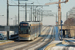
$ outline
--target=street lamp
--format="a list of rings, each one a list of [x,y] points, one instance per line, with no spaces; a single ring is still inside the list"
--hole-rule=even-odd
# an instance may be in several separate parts
[[[13,18],[8,18],[11,20],[13,20]]]
[[[13,25],[17,25],[17,16],[14,17],[12,18],[8,18],[13,20]],[[15,18],[15,19],[14,18]],[[14,20],[13,19],[14,19]]]
[[[0,16],[4,16],[5,15],[0,15]]]

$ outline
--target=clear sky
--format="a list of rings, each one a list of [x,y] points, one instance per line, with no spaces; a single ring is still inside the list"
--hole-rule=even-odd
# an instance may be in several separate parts
[[[8,0],[0,0],[0,15],[4,15],[5,16],[0,16],[0,25],[6,25],[6,19],[7,15],[6,17],[7,13],[7,2],[6,1]],[[75,0],[69,0],[69,2],[67,3],[62,3],[61,7],[62,15],[62,20],[65,21],[66,19],[66,12],[67,12],[74,7],[75,3]],[[9,24],[14,24],[15,17],[14,19],[15,16],[15,15],[18,16],[17,13],[18,12],[17,7],[11,7],[10,5],[9,10],[10,14],[9,12],[9,19],[10,17],[9,22],[10,20]],[[42,21],[44,25],[55,25],[56,24],[55,19],[55,17],[48,17],[44,16],[43,19],[43,21]],[[52,2],[50,3],[54,2],[57,2],[59,0],[30,0],[25,2],[30,3],[34,2],[34,4],[41,5],[39,4],[44,5],[45,3]],[[49,7],[43,7],[43,10],[52,10],[52,12],[58,13],[58,4],[52,4],[54,5],[50,5]],[[20,12],[20,21],[24,20],[24,15],[25,17],[24,13],[25,12]],[[9,0],[9,4],[17,4],[17,1],[13,0]],[[23,1],[21,1],[21,3],[26,3]],[[20,8],[20,10],[25,10],[22,8]],[[30,9],[30,7],[27,8]],[[60,0],[63,1],[65,0]],[[11,19],[12,17],[13,19]]]

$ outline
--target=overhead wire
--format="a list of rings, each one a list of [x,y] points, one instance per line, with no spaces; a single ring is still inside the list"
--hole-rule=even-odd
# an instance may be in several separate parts
[[[40,4],[38,0],[37,0],[38,4]]]
[[[16,3],[12,0],[11,1],[11,3],[13,3],[17,5],[17,3]]]

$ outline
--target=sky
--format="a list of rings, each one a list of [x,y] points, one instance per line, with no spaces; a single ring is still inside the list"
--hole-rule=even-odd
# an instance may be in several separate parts
[[[6,1],[8,0],[0,0],[0,15],[4,15],[5,16],[0,16],[0,25],[6,25],[7,21],[6,23],[7,19],[6,21],[7,17],[6,19],[7,15],[7,2]],[[66,12],[67,12],[74,7],[75,7],[74,4],[75,6],[75,0],[68,0],[70,1],[66,3],[62,3],[61,6],[62,17],[63,22],[63,24],[66,19]],[[15,16],[18,17],[18,7],[16,6],[17,7],[13,6],[10,6],[9,9],[9,25],[15,25]],[[44,4],[47,3],[52,2],[50,3],[55,2],[59,1],[57,0],[29,0],[27,1],[20,1],[20,3],[26,3],[24,2],[29,3],[35,2],[34,3],[34,5],[46,5]],[[50,16],[46,17],[48,16],[43,16],[43,22],[42,20],[43,25],[55,25],[56,23],[56,16]],[[58,14],[58,4],[52,4],[54,5],[44,6],[43,9],[44,10],[51,10],[53,12]],[[24,21],[25,20],[24,16],[25,18],[25,12],[24,11],[20,11],[20,21]],[[17,4],[17,1],[13,0],[9,0],[9,4],[11,5],[12,4]],[[24,8],[20,7],[20,10],[24,10]],[[29,19],[29,11],[28,13],[28,21]],[[30,10],[30,7],[28,7],[28,10]],[[60,0],[63,1],[65,0]],[[40,8],[40,7],[39,6],[39,8]],[[38,9],[38,8],[37,7],[37,9]]]

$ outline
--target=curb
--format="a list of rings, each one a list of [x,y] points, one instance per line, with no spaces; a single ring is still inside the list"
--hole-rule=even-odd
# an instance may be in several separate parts
[[[5,42],[0,44],[1,45],[10,44],[8,43],[13,43],[15,41],[8,41],[10,42]]]
[[[66,42],[68,41],[63,40],[62,44],[74,45],[75,45],[75,43],[71,42]]]
[[[47,50],[51,47],[53,47],[57,45],[62,43],[61,41],[60,43],[56,43],[48,45],[45,49],[46,50]]]

